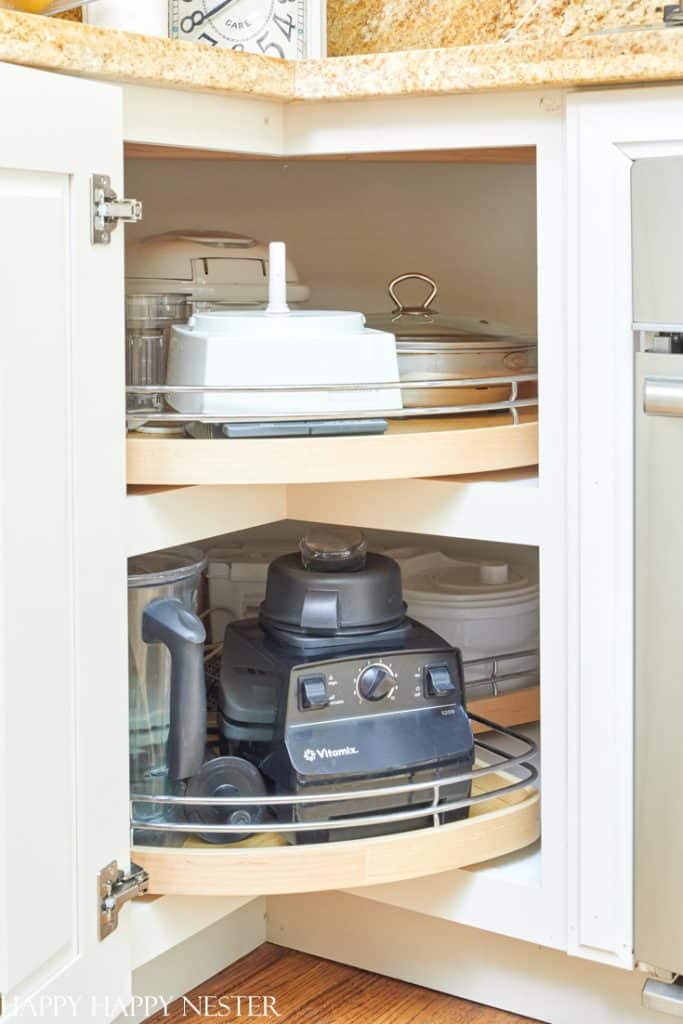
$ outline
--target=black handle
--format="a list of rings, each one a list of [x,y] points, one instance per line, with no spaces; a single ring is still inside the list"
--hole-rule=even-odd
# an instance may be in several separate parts
[[[145,643],[164,643],[171,656],[170,718],[168,745],[168,778],[174,781],[189,778],[198,772],[204,760],[206,737],[206,692],[204,672],[204,647],[206,632],[201,620],[179,600],[174,598],[153,600],[143,611],[142,624],[142,635]]]

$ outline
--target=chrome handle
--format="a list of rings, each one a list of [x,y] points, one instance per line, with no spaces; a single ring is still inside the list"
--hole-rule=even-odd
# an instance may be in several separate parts
[[[426,275],[414,272],[410,272],[398,276],[391,281],[388,286],[388,292],[395,306],[393,312],[399,314],[428,314],[431,312],[430,307],[435,298],[438,293],[438,287],[433,279]],[[431,290],[427,298],[421,306],[404,306],[397,297],[395,289],[400,284],[408,280],[419,280],[429,285]]]
[[[683,417],[683,378],[648,377],[644,380],[643,389],[643,410],[645,414],[664,416]]]

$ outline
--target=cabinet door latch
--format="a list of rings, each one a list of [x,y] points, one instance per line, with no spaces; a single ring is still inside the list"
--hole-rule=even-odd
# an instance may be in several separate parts
[[[91,240],[93,245],[110,244],[111,234],[121,222],[126,223],[136,223],[142,220],[142,202],[132,199],[119,199],[112,187],[110,178],[106,175],[93,175],[91,185]]]
[[[133,863],[127,873],[118,868],[117,862],[113,861],[99,872],[98,879],[98,900],[99,940],[103,940],[117,928],[119,913],[124,904],[148,891],[149,885],[149,877],[146,871]]]

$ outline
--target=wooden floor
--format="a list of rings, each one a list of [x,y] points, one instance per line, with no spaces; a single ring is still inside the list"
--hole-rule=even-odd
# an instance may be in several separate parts
[[[221,1019],[240,1023],[279,1024],[531,1024],[527,1019],[395,980],[269,944],[265,944],[173,1004],[167,1016],[160,1013],[148,1019],[147,1024],[188,1024]],[[248,996],[254,997],[249,1007]]]

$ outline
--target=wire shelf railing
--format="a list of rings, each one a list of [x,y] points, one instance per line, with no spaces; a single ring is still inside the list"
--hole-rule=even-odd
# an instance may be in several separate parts
[[[288,833],[367,828],[431,819],[431,827],[439,828],[448,813],[487,803],[532,785],[538,777],[537,769],[531,762],[538,752],[535,742],[522,734],[475,714],[470,714],[470,719],[490,732],[512,740],[523,748],[513,755],[488,739],[475,738],[475,748],[478,758],[496,758],[469,771],[440,776],[438,767],[434,767],[434,777],[413,782],[373,786],[362,789],[343,789],[337,792],[329,792],[264,796],[188,797],[184,795],[132,793],[130,798],[132,841],[135,832],[205,834],[230,835]],[[280,820],[245,824],[244,819],[236,823],[219,824],[172,820],[154,820],[138,817],[136,809],[139,805],[169,807],[181,812],[189,807],[227,807],[235,809],[290,808],[292,821]],[[358,803],[397,799],[403,801],[424,796],[426,801],[418,806],[408,804],[400,809],[341,817],[322,817],[317,820],[294,820],[296,808],[319,805],[340,808],[348,801]],[[446,789],[504,773],[505,783],[490,790],[455,799],[443,795]],[[522,771],[521,777],[509,773]]]
[[[314,420],[346,420],[395,419],[462,415],[498,411],[511,413],[514,425],[519,422],[519,410],[538,406],[537,396],[520,397],[519,385],[538,382],[536,372],[492,377],[430,379],[389,382],[300,385],[128,385],[125,392],[130,396],[157,398],[226,395],[246,396],[253,395],[278,397],[317,394],[329,394],[420,391],[509,387],[510,393],[506,399],[496,401],[439,405],[406,405],[395,408],[333,410],[328,407],[317,411],[295,412],[278,411],[205,413],[201,411],[185,412],[159,408],[155,404],[128,409],[127,416],[131,419],[180,425],[193,422],[209,424],[263,422],[290,422]]]

